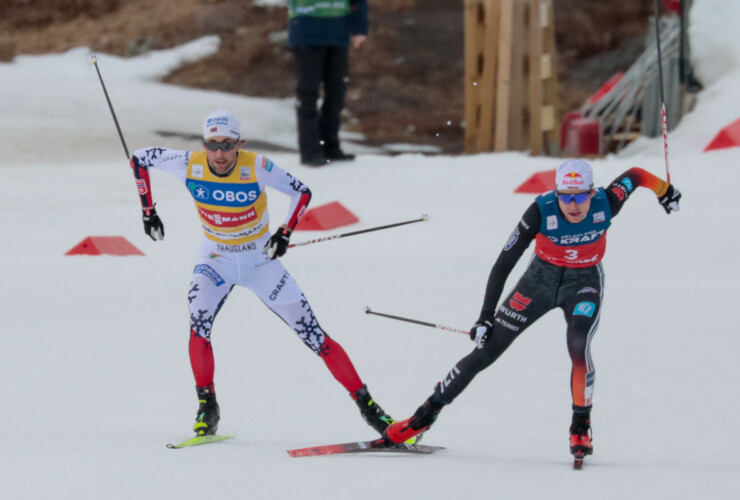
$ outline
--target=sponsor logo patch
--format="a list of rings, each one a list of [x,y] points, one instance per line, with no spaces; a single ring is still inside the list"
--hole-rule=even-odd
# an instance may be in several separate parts
[[[632,192],[634,188],[632,181],[629,178],[625,177],[621,182],[626,188],[628,192]]]
[[[273,301],[277,298],[280,293],[282,289],[285,285],[289,276],[287,272],[286,271],[280,280],[276,285],[274,289],[271,293],[269,297],[270,300]]]
[[[528,317],[513,311],[507,308],[503,305],[501,305],[498,310],[500,312],[508,317],[521,323],[525,323],[528,321]],[[527,307],[525,306],[523,309]]]
[[[203,173],[204,169],[203,165],[195,164],[193,164],[191,168],[191,176],[195,178],[203,178]]]
[[[233,228],[238,227],[253,221],[257,218],[257,213],[254,207],[244,212],[235,213],[211,211],[202,207],[198,207],[199,212],[202,219],[209,224],[223,228]]]
[[[553,215],[549,215],[546,220],[547,228],[549,230],[553,230],[558,228],[558,225],[557,216]]]
[[[578,291],[577,294],[580,294],[593,293],[597,294],[598,292],[595,288],[591,287],[585,287]]]
[[[211,267],[205,264],[200,264],[195,266],[194,270],[194,274],[202,274],[208,277],[216,286],[220,286],[225,283],[224,279]]]
[[[449,386],[456,376],[460,374],[460,371],[455,364],[452,368],[448,374],[439,386],[440,389],[440,393],[444,393],[445,388],[449,387]]]
[[[509,302],[510,308],[516,311],[521,311],[525,309],[531,303],[531,299],[524,296],[518,292],[515,292],[513,297]]]
[[[251,180],[251,168],[249,167],[240,167],[240,180],[245,181]]]
[[[215,205],[233,207],[244,207],[250,205],[259,198],[260,192],[257,183],[243,184],[228,184],[213,182],[191,180],[187,185],[192,195],[196,200]]]
[[[520,233],[518,227],[514,229],[514,230],[511,234],[504,248],[504,251],[507,251],[511,249],[517,241],[519,237]]]
[[[584,316],[592,318],[595,311],[596,305],[592,302],[579,302],[575,307],[573,311],[573,316]]]
[[[626,195],[622,187],[616,186],[611,189],[611,190],[617,197],[619,201],[623,201],[626,197]]]
[[[519,332],[520,328],[520,327],[514,325],[498,317],[497,316],[494,320],[498,323],[502,325],[504,327],[515,332]]]
[[[144,195],[148,193],[147,186],[145,180],[141,179],[136,179],[136,182],[137,190],[140,195]]]
[[[598,223],[606,221],[605,220],[605,213],[602,211],[593,214],[593,219],[594,223]]]

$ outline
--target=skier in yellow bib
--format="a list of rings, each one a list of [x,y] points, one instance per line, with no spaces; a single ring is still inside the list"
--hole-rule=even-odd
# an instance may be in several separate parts
[[[154,241],[164,239],[164,228],[152,201],[148,168],[156,168],[172,173],[184,182],[194,200],[204,231],[199,257],[194,268],[188,297],[190,312],[189,352],[199,403],[194,430],[198,436],[216,434],[219,420],[219,410],[214,387],[214,357],[211,342],[211,329],[216,316],[235,284],[250,289],[297,334],[309,348],[321,358],[337,381],[344,386],[358,406],[365,421],[381,434],[393,421],[372,398],[342,346],[324,332],[301,289],[277,258],[285,254],[291,234],[312,198],[308,187],[264,156],[240,149],[242,145],[239,120],[232,112],[221,109],[210,114],[203,123],[203,151],[195,152],[153,147],[135,151],[131,161],[142,206],[145,231]],[[291,205],[283,224],[271,236],[265,187],[272,188],[291,197]]]

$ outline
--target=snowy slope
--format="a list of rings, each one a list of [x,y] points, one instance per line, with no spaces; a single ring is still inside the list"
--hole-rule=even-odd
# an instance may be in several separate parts
[[[6,382],[6,436],[0,448],[0,481],[3,499],[307,498],[538,499],[542,498],[647,499],[735,498],[738,487],[740,405],[733,394],[739,378],[736,307],[740,239],[725,227],[740,215],[731,187],[739,181],[740,147],[705,154],[701,151],[721,127],[740,117],[738,41],[716,27],[739,17],[740,7],[731,2],[697,0],[692,16],[694,54],[715,54],[701,61],[707,84],[695,109],[669,137],[672,180],[684,194],[681,212],[667,217],[650,192],[637,193],[613,223],[605,262],[607,283],[602,322],[592,349],[598,371],[593,416],[595,453],[582,473],[571,472],[566,439],[570,416],[569,363],[562,316],[555,311],[536,323],[441,416],[425,442],[449,447],[435,456],[360,456],[293,459],[285,449],[373,437],[351,401],[319,360],[248,291],[236,289],[223,309],[213,331],[222,430],[238,436],[229,442],[173,452],[163,444],[188,437],[197,405],[187,354],[187,288],[201,233],[188,193],[173,176],[152,172],[153,192],[168,235],[156,244],[143,234],[133,181],[86,48],[54,56],[21,57],[0,67],[0,126],[4,155],[0,168],[4,274],[0,289],[4,325],[0,378]],[[532,196],[512,193],[531,173],[556,167],[557,160],[512,153],[454,157],[361,155],[355,163],[314,169],[298,166],[296,154],[274,154],[273,159],[312,187],[314,206],[338,199],[361,218],[360,228],[430,215],[429,222],[290,250],[283,260],[304,290],[325,329],[344,346],[380,404],[398,419],[410,415],[452,365],[474,345],[465,336],[364,315],[364,307],[467,329],[477,317],[490,266]],[[101,53],[98,60],[130,149],[156,144],[197,149],[198,143],[158,137],[156,129],[196,133],[206,112],[222,106],[255,120],[244,120],[245,136],[292,146],[295,142],[292,103],[168,87],[154,82],[158,74],[186,58],[206,55],[218,41],[205,39],[185,47],[124,61]],[[664,175],[662,140],[641,140],[619,156],[593,161],[597,183],[604,185],[633,164]],[[144,252],[146,257],[66,257],[62,254],[88,235],[123,235]],[[274,221],[281,219],[288,201],[275,192],[269,198]],[[295,242],[324,233],[296,233]]]

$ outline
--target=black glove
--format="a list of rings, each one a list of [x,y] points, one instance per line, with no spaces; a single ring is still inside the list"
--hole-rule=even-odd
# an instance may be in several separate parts
[[[679,201],[681,197],[681,192],[674,188],[672,184],[669,184],[666,194],[659,198],[659,202],[663,207],[668,215],[669,214],[674,211],[679,211]]]
[[[272,235],[263,248],[263,253],[266,253],[269,259],[274,259],[277,257],[282,257],[286,252],[289,244],[290,234],[292,233],[283,227],[281,227]]]
[[[470,337],[476,344],[476,348],[482,349],[484,346],[492,330],[492,323],[489,321],[480,321],[476,322],[470,330]]]
[[[164,227],[162,222],[158,215],[157,215],[155,207],[142,209],[142,216],[145,232],[148,235],[155,241],[164,239]]]

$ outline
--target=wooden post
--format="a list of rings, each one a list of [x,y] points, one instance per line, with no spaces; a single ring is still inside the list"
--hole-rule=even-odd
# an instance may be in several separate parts
[[[559,89],[557,69],[557,53],[555,35],[555,24],[553,0],[542,0],[540,11],[544,13],[541,17],[543,52],[543,64],[546,64],[547,72],[543,71],[542,77],[543,95],[543,107],[542,126],[545,155],[559,155],[560,143],[560,130],[561,112],[559,102]]]
[[[552,0],[465,0],[465,151],[470,154],[477,152],[523,150],[530,149],[533,155],[557,153],[557,78]]]
[[[494,124],[493,117],[495,102],[495,91],[496,53],[495,49],[498,29],[498,0],[465,0],[465,120],[466,124],[465,135],[465,149],[468,154],[491,150]]]
[[[508,150],[526,150],[528,146],[524,141],[524,123],[526,119],[525,113],[527,97],[527,88],[525,72],[525,56],[528,44],[525,19],[526,7],[526,1],[514,0],[512,8],[511,67],[508,127],[509,130]]]
[[[465,0],[464,27],[465,62],[464,69],[465,74],[464,83],[465,107],[465,150],[469,155],[478,151],[476,145],[480,120],[478,113],[479,93],[478,83],[480,79],[480,66],[482,45],[477,42],[482,34],[480,24],[480,0]]]
[[[494,120],[496,105],[495,91],[496,65],[497,53],[494,49],[498,35],[498,28],[499,5],[497,0],[488,0],[483,3],[485,7],[485,25],[484,48],[482,63],[482,77],[480,82],[481,90],[479,135],[477,145],[477,151],[492,151],[493,139],[495,129]]]
[[[512,52],[511,48],[514,12],[513,4],[514,0],[500,0],[500,18],[498,44],[498,70],[496,82],[496,125],[497,123],[494,145],[494,151],[501,152],[509,150],[509,122],[510,104],[509,100],[511,89]]]
[[[551,69],[545,64],[542,52],[542,32],[539,28],[541,24],[540,17],[540,0],[530,0],[529,5],[529,99],[529,121],[530,153],[534,156],[542,155],[543,151],[541,137],[542,109],[542,83],[543,75]]]

